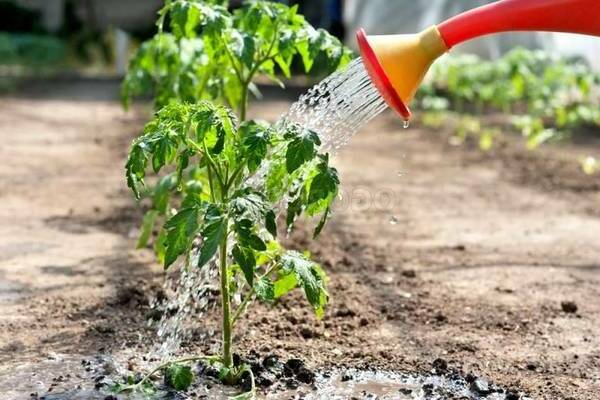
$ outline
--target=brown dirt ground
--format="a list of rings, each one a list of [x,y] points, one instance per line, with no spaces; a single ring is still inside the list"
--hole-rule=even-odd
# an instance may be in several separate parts
[[[319,242],[310,244],[308,232],[302,228],[289,239],[290,246],[308,247],[329,271],[331,303],[324,321],[315,321],[298,293],[282,301],[283,310],[260,306],[245,318],[247,329],[238,333],[239,349],[292,354],[305,359],[313,367],[329,365],[376,366],[399,370],[428,371],[434,358],[442,358],[459,371],[475,373],[507,387],[526,391],[535,399],[600,399],[600,207],[600,180],[583,175],[574,160],[588,153],[600,154],[600,142],[587,139],[571,144],[528,153],[517,138],[505,136],[491,153],[481,153],[471,143],[458,147],[448,145],[449,130],[435,132],[417,125],[405,131],[391,114],[377,119],[338,154],[334,162],[342,175],[344,198]],[[39,360],[50,353],[84,354],[109,353],[125,344],[145,349],[139,338],[153,333],[144,326],[147,296],[160,285],[162,273],[149,252],[133,250],[140,216],[125,186],[122,172],[127,146],[142,125],[148,108],[124,114],[114,97],[116,85],[110,81],[42,84],[17,96],[0,98],[0,349],[0,381],[19,363]],[[254,108],[254,114],[273,119],[286,107],[286,101],[270,101]],[[562,311],[562,301],[574,301],[578,307],[576,314]]]

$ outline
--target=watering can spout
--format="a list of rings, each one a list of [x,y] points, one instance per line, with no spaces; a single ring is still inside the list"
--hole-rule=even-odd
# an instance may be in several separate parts
[[[448,50],[438,29],[434,26],[418,34],[394,35],[367,36],[362,28],[358,33],[357,38],[360,46],[363,59],[371,78],[390,106],[398,112],[407,121],[411,115],[407,105],[413,98],[422,81],[433,62]]]
[[[417,34],[399,35],[367,36],[363,29],[358,31],[357,38],[362,58],[371,79],[390,107],[397,111],[407,121],[411,115],[408,105],[413,98],[426,73],[434,61],[453,47],[463,42],[482,36],[501,32],[516,31],[535,31],[566,32],[600,36],[600,8],[597,0],[501,0],[466,12]]]

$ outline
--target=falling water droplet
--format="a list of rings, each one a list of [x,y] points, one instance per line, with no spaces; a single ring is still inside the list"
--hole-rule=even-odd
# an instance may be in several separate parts
[[[403,124],[404,129],[408,129],[410,126],[410,122],[409,120],[405,120],[404,119]]]
[[[391,216],[393,217],[390,217],[389,223],[392,225],[397,225],[399,221],[395,216]]]

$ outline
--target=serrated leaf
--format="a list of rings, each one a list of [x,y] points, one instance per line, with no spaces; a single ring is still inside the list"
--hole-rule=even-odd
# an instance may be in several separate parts
[[[286,166],[287,172],[291,174],[299,168],[305,163],[315,158],[316,154],[316,147],[320,145],[321,142],[317,133],[309,130],[303,130],[300,132],[293,132],[285,136],[294,138],[288,145],[286,153]]]
[[[195,36],[195,29],[200,21],[200,13],[198,8],[187,2],[178,1],[174,3],[170,11],[171,21],[171,26],[176,36],[180,38],[183,37],[191,37]]]
[[[262,219],[270,209],[268,204],[261,193],[247,189],[246,190],[238,191],[231,200],[230,208],[237,220],[247,219],[251,221],[255,224],[262,220]]]
[[[189,388],[193,382],[194,376],[193,372],[191,367],[189,366],[178,364],[171,364],[166,370],[165,375],[166,379],[170,386],[179,391],[183,391]]]
[[[159,214],[159,212],[155,210],[150,210],[144,215],[142,224],[141,233],[137,242],[136,246],[138,249],[146,247],[151,236],[153,231],[156,219]]]
[[[322,317],[325,304],[327,303],[327,293],[324,286],[324,274],[319,265],[309,260],[300,253],[293,251],[289,251],[280,259],[281,269],[284,274],[294,273],[298,282],[303,288],[307,299],[314,309],[318,317]]]
[[[291,71],[290,66],[293,60],[293,57],[289,57],[285,60],[283,56],[278,56],[274,59],[276,63],[279,66],[283,73],[286,78],[289,79],[291,78]]]
[[[232,250],[232,255],[235,261],[240,267],[248,284],[252,287],[254,282],[254,273],[256,265],[256,262],[254,254],[252,250],[247,248],[242,248],[236,245]]]
[[[256,171],[266,156],[268,147],[270,145],[271,135],[271,129],[267,124],[254,121],[250,121],[240,125],[239,133],[241,136],[244,149],[244,156],[247,160],[248,169],[252,172]]]
[[[158,172],[168,163],[174,160],[176,156],[178,144],[176,140],[172,137],[170,132],[166,132],[160,134],[152,140],[153,147],[152,148],[152,164],[154,172]]]
[[[317,175],[312,179],[309,192],[308,199],[309,204],[317,202],[335,195],[337,192],[340,182],[338,173],[336,169],[328,166],[326,162],[319,164]]]
[[[249,219],[243,218],[245,219],[236,219],[234,229],[236,233],[238,241],[242,246],[251,248],[258,251],[265,251],[267,248],[265,243],[259,236],[254,233],[254,222]]]
[[[134,193],[136,199],[140,199],[140,191],[144,184],[145,171],[148,158],[143,148],[138,143],[134,143],[128,157],[126,165],[126,175],[128,187],[130,187]]]
[[[167,232],[165,243],[166,248],[164,265],[165,269],[172,265],[180,255],[188,250],[195,236],[199,229],[199,221],[198,223],[199,212],[198,208],[188,208],[181,210],[165,223],[165,228]]]
[[[198,266],[199,268],[205,265],[216,253],[225,233],[226,227],[226,221],[220,209],[216,205],[210,204],[207,210],[204,219],[204,224],[202,230],[202,244],[198,261]]]
[[[257,298],[265,302],[272,302],[275,298],[274,290],[274,286],[272,281],[266,277],[264,277],[257,281],[254,286],[255,291]]]

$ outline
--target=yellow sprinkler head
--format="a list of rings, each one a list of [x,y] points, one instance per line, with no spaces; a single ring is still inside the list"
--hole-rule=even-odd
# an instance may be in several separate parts
[[[397,111],[406,120],[410,119],[411,113],[407,105],[413,98],[418,88],[430,67],[435,60],[448,51],[447,47],[437,27],[434,26],[418,34],[396,35],[367,36],[362,29],[357,33],[357,37],[363,62],[374,84],[378,89],[390,107]]]

